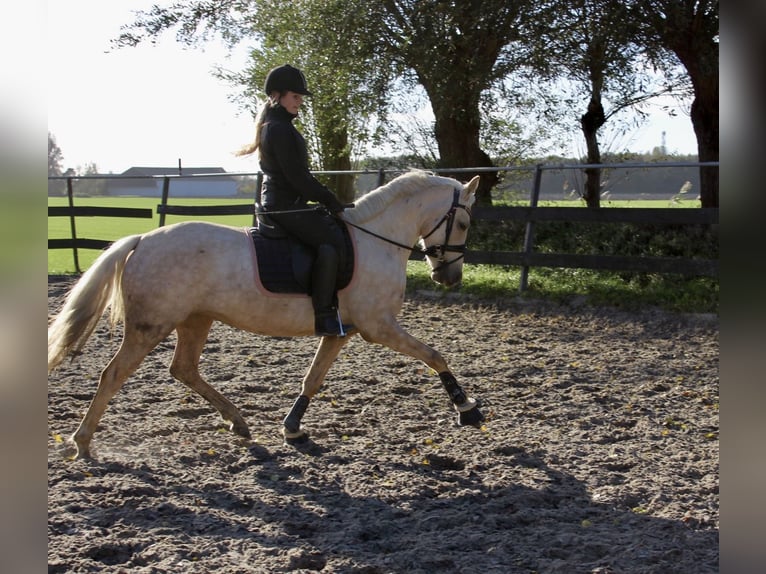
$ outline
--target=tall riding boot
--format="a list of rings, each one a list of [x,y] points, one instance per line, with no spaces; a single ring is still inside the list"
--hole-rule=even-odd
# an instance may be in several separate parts
[[[343,336],[345,332],[340,322],[336,302],[335,288],[338,265],[338,255],[332,246],[324,244],[319,246],[316,259],[313,266],[312,277],[312,302],[315,314],[315,334],[321,336]]]

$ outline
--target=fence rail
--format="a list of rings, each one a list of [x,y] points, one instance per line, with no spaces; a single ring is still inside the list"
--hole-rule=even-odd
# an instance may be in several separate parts
[[[694,163],[665,163],[575,165],[545,165],[497,168],[462,168],[438,170],[445,174],[472,173],[490,171],[535,170],[529,206],[507,207],[474,207],[473,219],[496,221],[517,221],[526,224],[523,248],[520,252],[472,250],[466,251],[465,260],[467,264],[495,264],[521,267],[520,292],[527,289],[529,269],[533,267],[553,267],[664,273],[675,273],[688,276],[719,276],[718,259],[694,259],[675,257],[648,257],[560,253],[539,253],[534,251],[535,243],[534,238],[535,224],[539,222],[562,221],[589,223],[624,223],[674,225],[714,225],[719,223],[719,210],[715,208],[680,209],[676,208],[627,208],[605,207],[595,209],[584,207],[538,207],[542,175],[545,170],[582,169],[597,167],[610,167],[614,168],[635,167],[652,168],[661,167],[718,166],[718,162]],[[80,273],[77,249],[102,249],[112,242],[104,240],[77,238],[75,218],[88,216],[152,218],[153,214],[151,209],[74,206],[72,180],[78,177],[66,177],[69,207],[49,207],[48,217],[66,216],[70,218],[72,239],[48,239],[48,249],[73,248],[75,267]],[[188,215],[197,217],[252,214],[255,225],[254,203],[204,206],[173,205],[169,203],[171,181],[184,175],[144,176],[163,179],[161,202],[155,210],[159,215],[159,225],[164,227],[167,215]],[[334,175],[346,173],[359,174],[378,173],[378,185],[383,185],[387,173],[401,173],[401,170],[380,170],[373,172],[366,170],[348,172],[320,171],[314,173]],[[252,175],[257,177],[256,188],[260,188],[262,173],[257,172],[250,174],[217,174],[221,176]],[[215,177],[216,174],[206,174],[201,177]],[[411,259],[418,259],[420,255],[413,255]],[[91,179],[97,176],[83,176]]]
[[[246,215],[254,213],[254,203],[248,204],[240,204],[209,206],[186,206],[180,205],[158,204],[156,212],[161,215],[181,215],[204,216],[235,215]],[[160,227],[164,225],[164,220],[160,223]]]
[[[69,217],[71,238],[65,239],[48,239],[48,249],[72,249],[75,268],[78,273],[82,273],[79,263],[79,249],[103,249],[110,245],[112,241],[99,239],[81,238],[77,237],[76,222],[76,217],[119,217],[153,219],[152,209],[103,207],[93,206],[74,206],[74,199],[72,177],[66,177],[67,188],[68,206],[64,207],[48,206],[48,217]]]

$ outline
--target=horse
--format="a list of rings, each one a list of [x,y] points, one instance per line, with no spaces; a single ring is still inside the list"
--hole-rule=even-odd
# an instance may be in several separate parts
[[[175,330],[176,344],[169,369],[172,376],[204,398],[218,411],[233,433],[250,439],[249,428],[236,406],[203,379],[197,367],[212,324],[216,321],[256,334],[280,337],[313,336],[313,311],[309,295],[267,293],[255,278],[258,274],[250,229],[200,221],[186,221],[118,239],[102,253],[71,288],[59,313],[51,320],[48,330],[48,374],[66,358],[78,356],[109,306],[110,325],[123,324],[123,337],[119,348],[101,374],[98,387],[76,431],[68,438],[76,447],[74,458],[91,458],[90,447],[95,430],[108,404],[151,351]],[[339,313],[351,326],[346,336],[322,336],[314,357],[303,378],[300,393],[283,421],[284,442],[296,445],[309,439],[300,421],[341,349],[354,335],[422,361],[437,374],[454,407],[459,425],[480,427],[484,418],[476,399],[470,398],[458,383],[442,355],[404,330],[395,319],[404,303],[407,261],[414,250],[419,249],[429,263],[431,280],[449,287],[461,283],[465,244],[479,180],[478,175],[467,183],[421,171],[410,171],[365,194],[339,216],[353,238],[356,264],[351,282],[338,292]]]

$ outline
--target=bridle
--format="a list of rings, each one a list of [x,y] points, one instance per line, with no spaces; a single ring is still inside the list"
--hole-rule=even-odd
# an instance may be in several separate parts
[[[470,207],[459,202],[461,189],[454,189],[451,207],[429,232],[421,237],[422,241],[434,234],[442,225],[446,223],[445,243],[441,244],[435,244],[424,248],[412,247],[385,237],[349,221],[343,220],[349,225],[386,242],[411,251],[435,258],[438,264],[432,271],[436,272],[463,258],[465,253],[466,247],[465,243],[457,245],[448,244],[458,209],[462,209],[471,217]],[[454,258],[446,262],[446,256],[448,252],[460,253]]]

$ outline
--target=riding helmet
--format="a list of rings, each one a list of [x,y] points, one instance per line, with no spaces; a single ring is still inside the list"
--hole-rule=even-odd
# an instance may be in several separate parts
[[[268,74],[265,81],[264,90],[268,96],[275,91],[281,92],[290,91],[300,94],[309,96],[313,95],[307,88],[306,80],[304,74],[298,69],[288,64],[273,68]]]

